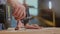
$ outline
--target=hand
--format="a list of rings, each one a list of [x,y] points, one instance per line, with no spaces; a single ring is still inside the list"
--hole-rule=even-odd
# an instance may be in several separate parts
[[[33,25],[26,24],[25,28],[30,29],[41,29],[43,27],[41,27],[36,24],[31,24]]]
[[[17,1],[19,0],[7,0],[7,1],[10,5],[10,7],[11,5],[13,9],[14,7],[12,15],[14,16],[16,20],[18,20],[22,19],[26,17],[26,14],[24,5],[22,5],[22,4]]]

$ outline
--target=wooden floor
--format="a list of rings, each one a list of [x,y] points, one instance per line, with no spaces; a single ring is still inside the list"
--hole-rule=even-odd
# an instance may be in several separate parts
[[[60,34],[60,28],[48,28],[36,29],[23,29],[15,31],[14,28],[9,28],[8,30],[0,31],[0,34]]]

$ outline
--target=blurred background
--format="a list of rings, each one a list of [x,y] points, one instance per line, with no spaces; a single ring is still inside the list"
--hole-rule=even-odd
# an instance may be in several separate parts
[[[60,0],[19,0],[20,3],[24,4],[24,6],[26,6],[27,17],[31,20],[28,20],[28,23],[31,24],[38,24],[39,26],[48,27],[60,27],[60,3],[59,5],[60,1]],[[12,15],[13,8],[6,2],[8,0],[0,0],[0,29],[6,29],[10,27],[14,27],[15,29],[16,25],[16,21]],[[30,19],[31,18],[33,19]]]

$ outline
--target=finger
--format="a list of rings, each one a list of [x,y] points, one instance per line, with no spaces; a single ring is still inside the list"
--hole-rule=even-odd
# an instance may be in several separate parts
[[[25,8],[22,10],[23,12],[21,19],[22,19],[26,17],[26,13]]]
[[[18,9],[18,7],[17,7],[13,10],[15,10],[13,14],[13,16],[17,17]]]

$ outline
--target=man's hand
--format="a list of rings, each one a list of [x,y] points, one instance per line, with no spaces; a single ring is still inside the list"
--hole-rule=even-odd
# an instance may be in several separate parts
[[[13,9],[14,7],[13,12],[12,14],[17,21],[17,26],[15,27],[19,27],[15,29],[20,29],[18,28],[23,27],[24,24],[21,22],[21,19],[24,19],[26,15],[24,4],[23,6],[22,4],[17,1],[19,0],[10,0],[6,1],[10,4],[10,7],[11,5]]]

